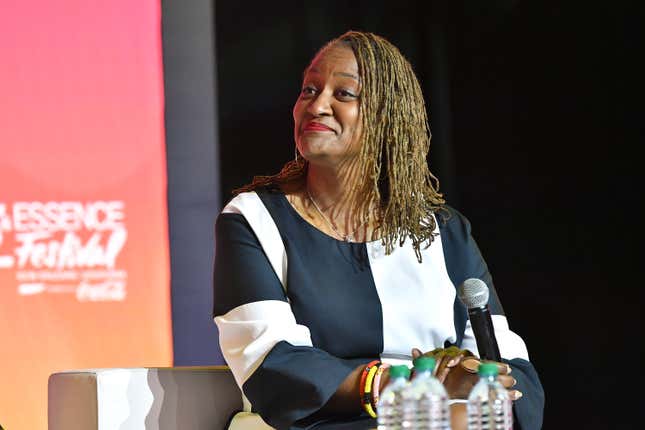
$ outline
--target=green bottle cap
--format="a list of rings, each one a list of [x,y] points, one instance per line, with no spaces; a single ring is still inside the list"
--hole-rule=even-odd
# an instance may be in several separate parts
[[[405,365],[392,365],[389,370],[389,374],[390,378],[404,377],[407,379],[410,375],[410,369]]]
[[[499,371],[498,367],[496,363],[486,362],[484,362],[479,364],[478,370],[478,374],[481,376],[497,376],[499,372]]]
[[[428,371],[432,372],[434,370],[436,363],[436,359],[433,357],[425,357],[421,356],[416,358],[413,362],[415,371],[419,372],[424,371]]]

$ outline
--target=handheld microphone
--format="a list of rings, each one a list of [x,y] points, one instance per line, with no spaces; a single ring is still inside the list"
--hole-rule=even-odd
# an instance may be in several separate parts
[[[467,308],[469,317],[476,341],[480,359],[484,360],[501,361],[501,357],[495,335],[490,312],[488,306],[489,290],[485,283],[479,279],[473,278],[469,278],[460,285],[457,290],[458,297]]]

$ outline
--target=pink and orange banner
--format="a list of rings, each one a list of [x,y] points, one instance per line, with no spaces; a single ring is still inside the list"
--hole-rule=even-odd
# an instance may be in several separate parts
[[[47,378],[54,371],[83,368],[161,366],[172,366],[172,353],[163,112],[163,88],[160,2],[156,0],[132,1],[63,0],[56,1],[4,1],[0,8],[0,424],[7,430],[47,429]]]

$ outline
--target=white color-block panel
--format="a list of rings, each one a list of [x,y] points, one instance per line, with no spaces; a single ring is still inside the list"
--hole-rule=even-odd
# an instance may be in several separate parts
[[[242,387],[244,383],[262,362],[271,349],[280,341],[286,341],[295,346],[312,346],[310,331],[306,326],[298,324],[288,303],[275,300],[266,300],[246,304],[236,307],[224,315],[213,318],[218,328],[220,345],[223,355],[231,369],[239,386]]]
[[[259,196],[254,192],[246,192],[238,195],[229,202],[221,213],[231,213],[242,214],[256,235],[271,265],[285,290],[287,289],[287,255],[279,231],[270,214],[262,202]]]
[[[454,324],[454,312],[455,288],[450,279],[446,268],[441,240],[438,228],[435,230],[436,236],[430,247],[421,250],[423,263],[419,263],[408,240],[402,247],[396,247],[390,255],[386,256],[384,248],[380,241],[368,243],[367,248],[371,269],[382,307],[383,319],[383,356],[409,356],[413,346],[425,352],[444,345],[445,340],[453,342],[457,339]]]

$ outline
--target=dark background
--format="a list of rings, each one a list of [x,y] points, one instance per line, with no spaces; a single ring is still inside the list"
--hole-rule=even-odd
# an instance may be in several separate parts
[[[639,428],[642,353],[639,305],[643,295],[638,278],[640,218],[640,161],[632,151],[643,132],[639,95],[642,15],[628,1],[594,6],[591,2],[453,1],[357,1],[349,2],[217,2],[214,13],[218,113],[221,189],[207,191],[203,201],[222,207],[231,196],[230,191],[250,181],[254,175],[275,173],[294,155],[291,110],[298,93],[302,71],[321,44],[351,29],[378,33],[393,42],[414,66],[427,99],[433,137],[429,156],[430,168],[438,176],[448,203],[462,211],[473,223],[473,233],[488,263],[513,330],[523,335],[546,392],[545,428]],[[173,292],[177,283],[177,251],[173,255]],[[178,359],[175,345],[176,364],[192,364],[188,358]],[[171,40],[165,30],[164,58]],[[180,179],[169,172],[170,187]],[[175,330],[175,343],[182,339]]]

